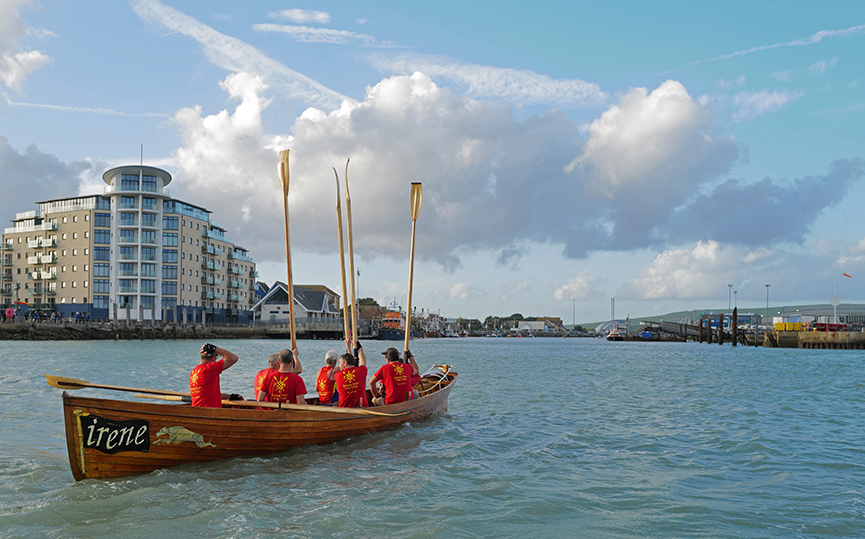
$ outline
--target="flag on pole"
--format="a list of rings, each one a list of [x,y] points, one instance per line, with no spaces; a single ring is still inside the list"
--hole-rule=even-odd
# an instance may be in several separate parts
[[[15,304],[21,305],[25,305],[31,307],[32,307],[32,305],[24,301],[15,301]]]
[[[849,278],[852,278],[852,276],[846,273],[843,273],[843,275]]]

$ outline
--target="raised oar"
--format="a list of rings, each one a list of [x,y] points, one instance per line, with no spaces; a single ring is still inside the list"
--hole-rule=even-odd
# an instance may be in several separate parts
[[[415,241],[416,222],[422,203],[422,184],[414,181],[411,185],[411,195],[410,206],[412,222],[410,256],[410,267],[408,289],[405,341],[404,351],[409,350],[409,343],[411,327],[412,294]]]
[[[46,378],[48,385],[57,388],[71,390],[87,388],[92,388],[141,393],[147,393],[156,395],[183,396],[189,396],[189,393],[178,392],[174,391],[140,388],[101,384],[96,384],[77,379],[55,376],[46,374]]]
[[[304,405],[258,401],[223,400],[221,404],[233,406],[268,408],[305,411],[324,413],[332,413],[354,415],[370,415],[390,417],[396,417],[408,415],[410,411],[387,413],[389,412],[380,412],[363,408],[349,408],[329,407],[309,405]],[[155,399],[180,402],[192,402],[188,396],[176,396],[145,394],[136,394],[134,397]]]
[[[340,189],[338,178],[338,174],[334,166],[333,170],[336,178],[336,210],[338,221],[338,238],[339,244],[340,266],[342,285],[343,312],[344,326],[344,339],[347,339],[349,335],[349,323],[348,302],[345,269],[343,229],[341,210]]]
[[[358,339],[357,328],[357,319],[359,312],[356,305],[355,272],[354,265],[352,223],[351,204],[348,183],[348,166],[351,159],[347,159],[345,174],[346,196],[346,207],[348,235],[349,262],[350,268],[351,298],[352,346],[355,356],[357,356],[357,343]]]
[[[293,308],[294,300],[292,274],[289,223],[289,209],[288,205],[289,185],[289,150],[282,150],[279,155],[278,174],[284,197],[284,211],[286,252],[288,300],[289,305],[291,345],[292,349],[296,348],[294,306]]]

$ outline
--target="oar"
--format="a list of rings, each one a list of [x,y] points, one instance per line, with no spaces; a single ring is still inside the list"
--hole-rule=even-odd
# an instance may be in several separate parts
[[[57,388],[71,390],[87,388],[93,388],[113,390],[130,392],[147,393],[157,395],[184,396],[189,396],[189,393],[178,392],[174,391],[150,389],[101,384],[95,384],[76,379],[56,376],[46,374],[46,378],[48,385]]]
[[[410,260],[410,267],[406,316],[406,326],[404,351],[409,350],[409,343],[411,327],[412,294],[415,241],[416,222],[422,203],[422,184],[414,181],[411,185],[411,197],[410,206],[412,222],[411,237]]]
[[[370,415],[390,417],[396,417],[408,415],[409,411],[389,413],[385,412],[379,412],[362,408],[350,408],[328,407],[282,403],[255,401],[222,400],[222,404],[225,405],[247,407],[258,407],[328,413],[333,413],[353,415]],[[135,397],[181,402],[189,402],[192,400],[187,396],[168,396],[148,394],[136,394]]]
[[[345,269],[343,229],[341,210],[340,189],[338,178],[338,174],[334,166],[333,170],[335,174],[337,195],[336,211],[338,220],[338,233],[339,249],[342,286],[343,312],[344,326],[344,339],[347,339],[349,335],[349,323],[348,302]]]
[[[353,245],[352,222],[351,203],[348,185],[348,166],[351,159],[347,159],[345,173],[346,195],[346,204],[348,237],[349,261],[350,271],[351,293],[351,313],[353,350],[356,356],[358,351],[357,344],[358,339],[357,328],[357,317],[359,312],[356,305],[355,272],[354,266]]]
[[[289,222],[289,209],[288,205],[289,185],[289,150],[282,150],[279,155],[278,174],[284,197],[284,211],[285,231],[286,247],[287,281],[290,322],[290,327],[291,345],[292,349],[296,348],[295,325],[294,309],[293,307],[294,301],[292,275]]]

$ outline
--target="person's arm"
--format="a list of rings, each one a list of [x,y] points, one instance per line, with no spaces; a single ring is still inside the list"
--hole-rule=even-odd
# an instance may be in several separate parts
[[[345,339],[346,354],[347,353],[352,354],[351,343],[351,339]]]
[[[221,348],[216,348],[215,352],[219,355],[223,357],[224,365],[223,370],[227,369],[237,362],[239,358],[236,354]]]
[[[341,370],[339,366],[340,365],[335,365],[328,373],[327,378],[330,380],[334,381],[335,379],[335,374]]]
[[[413,356],[409,350],[406,350],[403,356],[408,358],[413,369],[413,372],[411,376],[416,376],[420,374],[419,368]]]
[[[296,398],[297,404],[302,405],[306,405],[306,402],[303,394],[298,394],[300,395],[296,395]]]
[[[293,348],[292,351],[294,359],[294,363],[291,372],[298,375],[302,374],[302,366],[299,357],[299,352],[297,348]]]
[[[379,392],[377,384],[379,379],[378,380],[377,376],[373,375],[374,376],[370,379],[369,386],[370,390],[372,394],[375,398],[379,397]]]
[[[366,366],[366,356],[362,346],[358,340],[358,365],[361,366]]]
[[[263,390],[259,390],[259,391],[256,396],[256,400],[261,402],[266,400],[267,393]]]

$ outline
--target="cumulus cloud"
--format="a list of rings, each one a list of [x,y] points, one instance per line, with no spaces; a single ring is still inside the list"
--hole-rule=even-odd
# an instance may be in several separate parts
[[[43,153],[34,145],[29,145],[22,154],[13,148],[5,137],[0,136],[0,178],[3,178],[3,189],[0,198],[0,215],[11,217],[20,212],[31,211],[37,209],[33,202],[78,195],[80,175],[91,167],[90,163],[83,161],[64,163],[52,154]]]
[[[620,104],[612,106],[590,125],[587,140],[580,153],[564,170],[576,176],[576,181],[590,194],[609,201],[606,211],[600,214],[596,223],[599,232],[605,231],[617,248],[629,249],[654,243],[658,228],[665,225],[673,209],[681,205],[698,186],[726,171],[738,157],[738,148],[732,139],[711,136],[708,132],[711,122],[711,115],[691,98],[680,82],[669,80],[650,93],[644,88],[635,88],[620,98]]]
[[[29,35],[41,38],[54,33],[43,30],[28,28],[22,21],[19,15],[19,9],[32,3],[27,0],[8,0],[0,3],[0,78],[7,88],[20,91],[27,77],[34,72],[52,62],[48,56],[37,50],[24,50],[19,47],[19,42]]]
[[[531,291],[532,287],[531,282],[524,280],[507,283],[501,287],[501,300],[504,301],[513,297],[525,294]]]
[[[329,13],[320,11],[297,9],[289,9],[272,12],[268,14],[268,18],[286,19],[299,24],[310,23],[326,24],[330,22],[331,18]]]
[[[324,108],[331,110],[338,107],[345,100],[352,100],[338,93],[268,57],[250,45],[236,38],[222,34],[186,15],[155,0],[134,0],[132,6],[135,11],[143,20],[178,33],[193,39],[201,45],[209,59],[215,64],[234,73],[254,73],[262,77],[272,90],[278,92],[286,98],[298,100],[306,104]]]
[[[729,179],[704,194],[699,195],[686,206],[678,210],[671,221],[669,240],[675,244],[702,238],[740,245],[751,246],[791,243],[801,244],[814,222],[825,210],[841,201],[854,183],[862,179],[865,172],[865,163],[862,159],[842,160],[831,163],[828,174],[808,176],[789,181],[781,181],[768,178],[752,183]]]
[[[486,296],[488,293],[481,289],[464,282],[462,282],[454,285],[449,291],[449,296],[451,299],[464,300],[471,300]]]
[[[556,79],[530,71],[462,63],[440,56],[413,54],[403,54],[395,56],[375,55],[367,55],[367,60],[376,68],[384,72],[405,75],[420,71],[441,82],[446,82],[466,91],[471,97],[506,99],[514,103],[523,105],[548,104],[563,106],[594,107],[602,105],[607,101],[607,96],[597,84],[575,79]]]
[[[587,301],[601,299],[605,293],[605,288],[609,283],[609,279],[604,277],[595,276],[584,270],[571,278],[567,283],[557,288],[554,294],[554,298],[559,301],[570,300]]]
[[[771,251],[765,250],[748,251],[729,246],[724,246],[714,241],[701,242],[691,250],[667,250],[658,255],[651,265],[641,271],[637,277],[624,284],[617,295],[621,299],[637,299],[646,300],[669,299],[700,299],[717,295],[717,291],[708,289],[715,283],[732,283],[740,280],[743,272],[764,272],[768,266],[774,264]]]
[[[500,250],[498,254],[495,258],[496,264],[499,266],[512,266],[515,270],[519,261],[519,260],[529,252],[529,248],[524,246],[511,245]]]
[[[778,111],[791,102],[800,99],[805,93],[801,91],[788,92],[784,91],[771,91],[767,89],[760,92],[740,92],[734,98],[734,104],[738,109],[732,116],[733,120],[740,122],[748,121],[762,115]]]
[[[304,26],[269,24],[254,24],[253,29],[260,32],[273,33],[281,33],[298,42],[340,44],[347,44],[370,47],[397,47],[395,43],[388,41],[380,42],[373,36],[349,31],[325,28],[315,28]]]

